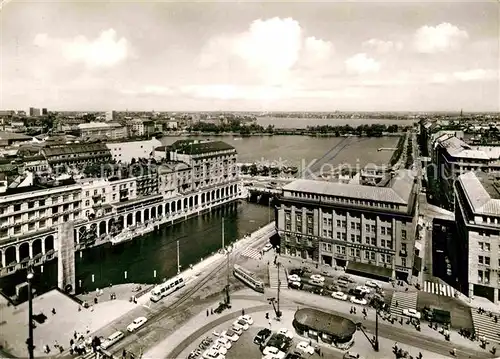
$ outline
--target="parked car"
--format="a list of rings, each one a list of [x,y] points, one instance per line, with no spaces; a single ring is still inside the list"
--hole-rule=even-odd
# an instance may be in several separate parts
[[[249,325],[246,321],[242,320],[235,320],[237,321],[233,322],[233,327],[234,327],[240,328],[245,331],[249,329]]]
[[[303,288],[303,284],[300,282],[289,282],[288,284],[289,288],[296,289],[301,289]]]
[[[267,252],[271,250],[273,248],[272,244],[269,243],[265,245],[262,249],[263,252]]]
[[[301,282],[301,277],[296,274],[292,274],[288,276],[288,281],[291,282]]]
[[[137,317],[132,323],[127,326],[127,331],[132,332],[138,329],[142,326],[147,322],[147,318],[145,317]]]
[[[234,342],[238,341],[239,337],[239,335],[235,332],[232,330],[226,330],[228,331],[223,331],[221,334],[222,337],[225,337],[233,342]]]
[[[367,300],[363,298],[358,298],[355,296],[351,296],[350,301],[355,304],[364,305],[368,304],[367,303]]]
[[[293,339],[293,333],[289,330],[285,328],[282,328],[277,331],[277,334],[283,335],[288,338],[291,339]]]
[[[259,331],[254,338],[253,342],[256,344],[260,345],[263,342],[271,335],[271,330],[270,330],[266,328]]]
[[[309,345],[309,343],[305,341],[302,341],[297,344],[296,349],[301,352],[304,353],[311,355],[313,355],[315,351],[313,347]]]
[[[304,275],[304,271],[301,269],[296,268],[289,271],[290,276],[291,275],[295,275],[293,274],[300,276],[298,277],[302,277]]]
[[[348,300],[348,295],[340,291],[337,291],[332,293],[332,297],[336,299],[345,301]]]
[[[338,280],[344,281],[350,283],[355,283],[355,281],[350,277],[346,275],[341,275],[343,276],[339,276]]]
[[[215,350],[220,353],[224,355],[227,354],[228,349],[223,344],[219,342],[215,342],[212,346],[211,349]]]
[[[286,354],[278,349],[278,348],[270,346],[269,346],[265,348],[264,347],[263,354],[266,359],[268,358],[279,359],[284,359]]]
[[[202,354],[202,357],[205,359],[225,359],[225,356],[219,352],[213,349],[209,349]]]
[[[322,276],[317,274],[314,274],[310,276],[310,279],[314,282],[319,283],[323,283],[325,281],[325,277]]]
[[[238,316],[238,320],[244,320],[248,325],[252,325],[254,323],[253,318],[249,315],[243,315],[239,317]]]
[[[357,286],[356,289],[362,293],[365,294],[370,294],[371,290],[366,286]]]
[[[235,326],[233,322],[233,324],[231,330],[239,336],[241,336],[243,333],[243,328],[240,326]]]
[[[224,346],[227,350],[231,349],[232,345],[232,341],[226,337],[224,336],[222,336],[216,339],[218,340],[215,341],[216,345],[218,343]]]
[[[380,289],[381,287],[377,282],[370,280],[369,280],[365,282],[365,284],[368,288],[369,287],[377,289]]]
[[[402,311],[403,315],[420,320],[421,318],[421,313],[418,311],[414,309],[405,309]]]
[[[360,355],[358,353],[350,352],[346,352],[343,357],[343,359],[362,359]]]

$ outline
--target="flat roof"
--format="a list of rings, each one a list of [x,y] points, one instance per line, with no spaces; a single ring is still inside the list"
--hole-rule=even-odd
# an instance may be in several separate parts
[[[28,136],[24,134],[1,131],[0,132],[0,140],[30,140],[33,138],[30,136]]]
[[[490,174],[488,174],[481,172],[474,172],[470,171],[470,172],[460,175],[458,180],[462,187],[470,205],[475,213],[482,214],[500,216],[500,176],[498,179]]]
[[[322,333],[328,334],[340,339],[351,337],[357,330],[356,324],[352,320],[333,314],[310,308],[304,308],[296,311],[294,318],[295,321],[299,324],[315,330]]]

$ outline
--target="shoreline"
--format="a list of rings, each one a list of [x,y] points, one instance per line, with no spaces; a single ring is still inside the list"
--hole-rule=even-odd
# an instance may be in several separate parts
[[[353,134],[342,135],[338,136],[334,133],[323,133],[315,131],[311,132],[306,129],[278,129],[271,133],[260,133],[262,132],[240,134],[240,132],[203,132],[199,131],[186,133],[182,132],[166,132],[161,135],[164,137],[217,137],[231,136],[237,138],[260,137],[285,136],[298,136],[338,138],[345,137],[379,138],[384,137],[397,137],[404,136],[406,132],[405,131],[392,133],[384,133],[380,136],[355,135]]]

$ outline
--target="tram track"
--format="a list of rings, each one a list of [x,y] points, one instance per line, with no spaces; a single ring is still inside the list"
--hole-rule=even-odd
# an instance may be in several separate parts
[[[148,321],[145,326],[132,333],[125,332],[124,340],[113,347],[111,352],[114,354],[118,353],[132,343],[128,339],[133,337],[137,337],[141,338],[143,333],[150,329],[151,324],[156,323],[174,315],[180,308],[209,282],[213,280],[220,272],[227,268],[227,258],[225,258],[207,273],[204,273],[202,278],[199,278],[197,282],[191,287],[185,286],[187,287],[178,298],[177,298],[169,305],[167,310],[157,309],[152,315],[148,316]],[[256,243],[261,242],[263,238],[266,238],[274,232],[274,227],[273,227],[258,234],[258,239],[251,241],[246,245],[233,247],[233,251],[229,252],[229,261],[234,260],[236,256]]]

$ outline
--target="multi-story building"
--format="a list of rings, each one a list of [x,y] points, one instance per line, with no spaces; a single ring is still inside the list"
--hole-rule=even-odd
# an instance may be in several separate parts
[[[471,298],[475,295],[487,298],[495,303],[500,303],[500,180],[500,176],[481,172],[469,172],[459,176],[455,184],[455,218],[457,229],[457,236],[456,241],[458,249],[457,257],[462,260],[457,266],[463,270],[459,272],[459,280],[464,292]]]
[[[57,232],[57,226],[65,222],[81,219],[81,186],[74,184],[64,186],[52,187],[44,187],[30,186],[8,190],[0,195],[0,244],[1,268],[9,267],[6,274],[16,269],[16,266],[26,266],[31,258],[36,262],[52,259],[54,255]]]
[[[106,145],[101,143],[95,143],[91,144],[72,144],[45,148],[40,151],[52,169],[65,166],[70,168],[74,166],[79,167],[85,166],[86,164],[101,163],[105,164],[110,163],[112,157],[110,152]]]
[[[33,138],[29,136],[23,134],[6,132],[0,131],[0,148],[5,147],[13,146],[17,146],[30,142]]]
[[[137,137],[148,136],[152,135],[155,131],[155,126],[153,121],[147,119],[143,119],[137,118],[139,119],[134,119],[128,122],[127,124],[129,135],[133,137]]]
[[[237,162],[237,153],[234,147],[222,141],[179,140],[170,146],[163,148],[166,152],[167,161],[179,162],[183,162],[191,167],[191,180],[184,184],[180,187],[195,191],[225,183],[235,181],[238,175]],[[157,152],[163,150],[160,147]]]
[[[47,108],[41,108],[41,115],[42,115],[44,116],[48,114]]]
[[[116,111],[107,111],[105,114],[105,121],[107,122],[111,122],[115,121]]]
[[[236,152],[231,146],[212,143],[199,147],[193,146],[194,151],[185,151],[183,146],[177,145],[175,155],[183,156],[195,166],[204,166],[206,170],[202,177],[194,178],[192,167],[184,162],[163,162],[155,170],[134,175],[132,171],[126,172],[125,178],[117,175],[106,178],[84,179],[66,186],[50,187],[50,180],[43,188],[34,186],[18,188],[14,191],[7,189],[7,183],[3,184],[0,196],[0,255],[4,259],[0,268],[0,276],[7,275],[30,264],[40,264],[58,255],[57,250],[59,244],[58,229],[62,223],[73,222],[76,251],[80,250],[113,237],[129,234],[143,227],[153,227],[183,219],[239,198],[239,180],[236,172],[232,172],[236,165]],[[148,160],[137,163],[149,166]],[[58,160],[75,158],[67,157],[55,158]],[[94,148],[97,152],[103,148]]]
[[[452,210],[454,207],[454,183],[458,176],[469,171],[474,171],[478,170],[490,172],[495,172],[500,170],[500,147],[478,146],[472,146],[452,135],[446,134],[436,139],[434,144],[433,161],[435,166],[433,169],[435,173],[431,176],[440,182],[442,192],[446,197],[446,207]]]
[[[32,117],[40,116],[40,109],[31,107],[29,109],[29,116]]]
[[[148,140],[137,141],[117,142],[110,142],[106,143],[107,148],[110,150],[112,157],[116,162],[129,163],[134,159],[145,158],[150,158],[154,156],[154,149],[163,144],[160,141],[154,138]]]
[[[410,281],[413,274],[421,270],[414,263],[414,255],[418,248],[415,243],[416,221],[416,204],[415,183],[410,171],[401,171],[398,175],[390,180],[386,187],[380,187],[309,180],[297,180],[283,187],[282,194],[278,198],[276,227],[281,239],[281,254],[326,265],[344,267],[349,272],[384,280],[394,278]]]
[[[92,122],[88,123],[77,124],[79,130],[82,138],[93,138],[106,137],[112,140],[123,139],[128,137],[128,132],[126,127],[118,123],[108,122]]]

